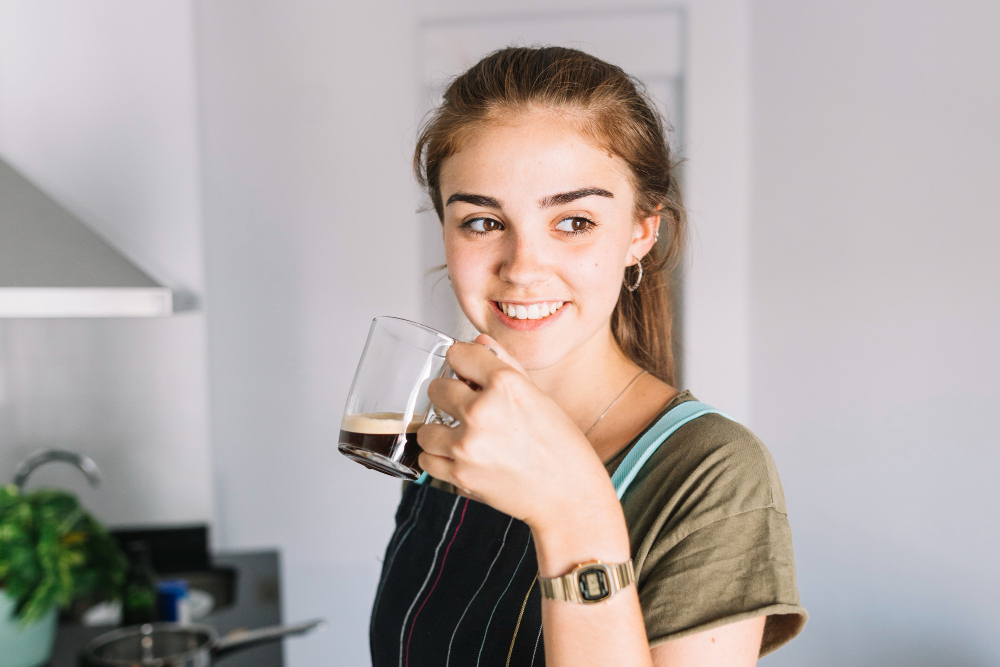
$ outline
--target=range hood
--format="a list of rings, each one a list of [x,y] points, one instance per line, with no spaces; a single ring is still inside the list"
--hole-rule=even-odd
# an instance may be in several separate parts
[[[170,315],[173,311],[173,295],[171,290],[160,285],[61,206],[51,199],[4,161],[0,159],[0,318],[113,317],[150,317]]]

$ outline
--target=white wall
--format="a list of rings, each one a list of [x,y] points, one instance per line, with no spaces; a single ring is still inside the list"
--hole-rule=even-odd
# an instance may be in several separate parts
[[[226,547],[278,546],[281,550],[286,621],[322,617],[331,622],[327,633],[285,643],[292,665],[363,664],[367,661],[367,621],[384,547],[391,530],[400,483],[351,463],[337,452],[336,444],[347,391],[372,317],[386,313],[415,319],[419,313],[419,247],[414,213],[416,202],[405,149],[412,130],[412,75],[405,66],[409,24],[390,7],[353,3],[251,2],[240,1],[197,4],[202,120],[213,454],[217,480],[220,534]]]
[[[194,56],[191,5],[167,0],[139,3],[124,0],[0,0],[0,154],[166,286],[200,293],[203,288]],[[0,321],[0,479],[8,479],[15,464],[37,449],[60,446],[92,455],[104,473],[104,486],[90,490],[79,473],[63,464],[40,469],[30,484],[64,485],[79,491],[83,502],[108,523],[211,520],[214,514],[209,447],[204,315],[196,313],[157,320]]]
[[[785,483],[803,600],[813,616],[802,637],[765,662],[774,665],[1000,665],[997,557],[1000,449],[996,419],[1000,405],[1000,264],[1000,187],[1000,5],[994,2],[815,1],[763,0],[753,4],[752,410],[754,427],[771,448]]]
[[[685,275],[683,313],[684,323],[683,356],[685,383],[697,397],[745,423],[752,423],[750,380],[750,296],[747,278],[749,257],[750,191],[749,3],[741,0],[691,1],[684,3],[689,13],[686,107],[685,113],[687,144],[685,148],[684,193],[691,232],[688,266]]]
[[[368,661],[367,624],[381,557],[391,530],[400,486],[340,457],[335,448],[341,412],[370,318],[382,314],[418,317],[421,288],[418,207],[422,202],[408,169],[424,87],[416,63],[419,22],[450,17],[531,15],[543,11],[527,0],[508,2],[503,9],[453,0],[425,2],[315,3],[232,0],[196,3],[204,179],[205,225],[213,448],[221,535],[225,547],[281,546],[288,621],[323,615],[333,622],[327,634],[287,643],[292,665],[364,664]],[[746,90],[749,17],[745,2],[691,1],[688,7],[688,196],[698,234],[695,265],[688,274],[687,358],[689,383],[701,397],[743,417],[749,402],[749,293],[745,286],[748,201],[749,98]],[[581,1],[547,2],[546,13],[618,8],[611,0]]]

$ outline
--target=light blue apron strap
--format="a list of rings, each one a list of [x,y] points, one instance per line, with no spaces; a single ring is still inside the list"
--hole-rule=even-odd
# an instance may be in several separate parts
[[[428,481],[429,477],[428,472],[422,472],[418,479],[413,482],[418,485],[422,485]]]
[[[616,490],[619,501],[644,464],[667,438],[683,425],[706,414],[717,414],[730,419],[727,415],[703,403],[696,401],[687,401],[671,409],[655,424],[649,429],[630,451],[612,476],[612,482]]]

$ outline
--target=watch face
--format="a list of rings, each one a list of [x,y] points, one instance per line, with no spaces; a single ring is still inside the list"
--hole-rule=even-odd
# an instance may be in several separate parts
[[[584,601],[593,602],[604,600],[610,596],[610,587],[607,573],[603,567],[598,566],[581,570],[578,574],[578,580],[581,597]]]

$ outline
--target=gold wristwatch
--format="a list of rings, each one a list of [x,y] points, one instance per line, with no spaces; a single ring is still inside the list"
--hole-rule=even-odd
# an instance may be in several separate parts
[[[538,578],[541,592],[544,598],[587,604],[605,601],[635,581],[633,565],[631,560],[618,564],[606,564],[599,560],[578,565],[568,575],[552,578]]]

